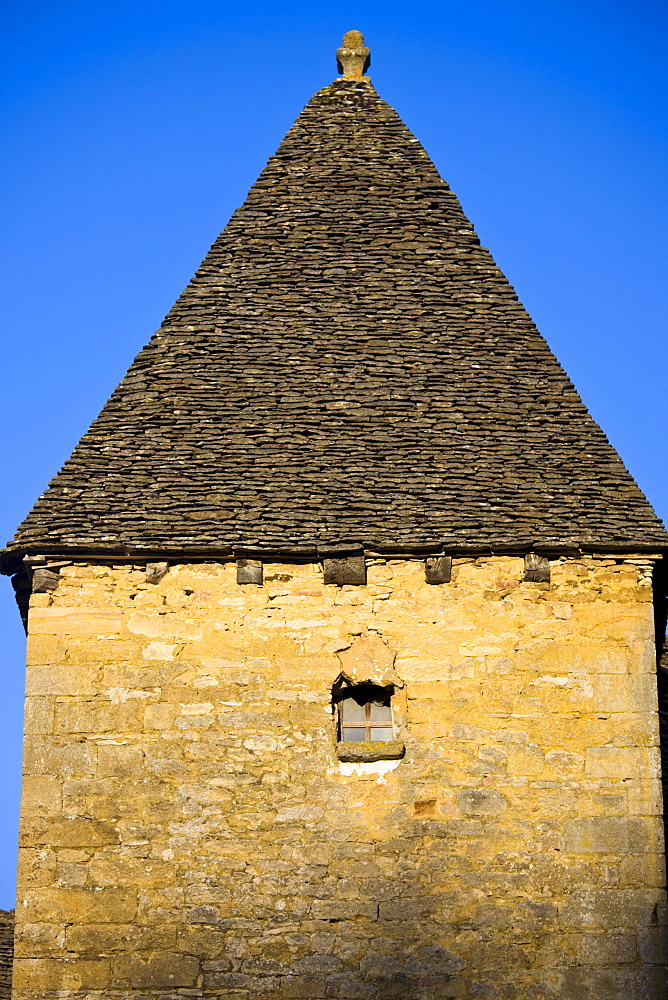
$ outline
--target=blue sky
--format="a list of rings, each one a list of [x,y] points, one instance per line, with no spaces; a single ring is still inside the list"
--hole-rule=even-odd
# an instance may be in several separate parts
[[[271,3],[201,0],[110,0],[21,3],[10,0],[3,7],[0,197],[3,293],[2,490],[1,532],[5,541],[53,476],[192,274],[305,102],[336,75],[334,53],[345,29],[361,29],[372,52],[371,79],[425,146],[598,420],[660,515],[668,518],[666,339],[668,232],[666,115],[668,8],[659,2],[481,0],[416,2]],[[8,580],[0,581],[0,627],[5,635],[0,763],[4,796],[0,833],[0,907],[13,905],[25,643]]]

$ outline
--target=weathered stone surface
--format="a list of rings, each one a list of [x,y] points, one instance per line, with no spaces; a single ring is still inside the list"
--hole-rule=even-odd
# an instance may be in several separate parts
[[[263,581],[263,566],[261,561],[248,559],[237,559],[237,583],[242,584],[252,584],[261,585]]]
[[[534,582],[545,583],[550,583],[550,567],[548,559],[533,552],[529,552],[525,558],[525,580]]]
[[[162,991],[169,988],[192,987],[196,985],[200,969],[200,961],[196,958],[177,953],[161,952],[144,954],[139,953],[129,954],[116,957],[113,962],[112,985],[130,987],[134,990],[141,989],[158,989]]]
[[[146,563],[146,579],[148,583],[158,583],[167,573],[169,569],[169,563],[163,561],[163,562]]]
[[[37,568],[33,571],[32,578],[32,593],[48,593],[56,590],[59,582],[59,577],[58,573],[45,568]]]
[[[401,759],[405,753],[405,747],[403,742],[398,740],[389,740],[385,741],[361,741],[339,742],[336,751],[338,760],[352,762],[372,762],[382,760],[390,760]]]
[[[435,557],[427,558],[425,564],[425,578],[427,583],[434,584],[447,583],[451,580],[452,562],[452,557],[448,556]]]
[[[371,634],[357,635],[346,648],[336,652],[341,666],[341,672],[344,678],[353,683],[368,682],[382,686],[400,685],[402,681],[394,669],[396,651],[392,649],[377,635]]]
[[[598,817],[568,820],[564,827],[565,845],[567,850],[576,851],[581,854],[597,853],[608,854],[636,854],[646,851],[648,847],[648,833],[647,826],[643,819],[614,816],[602,816]]]
[[[459,793],[458,798],[459,808],[464,815],[496,815],[506,810],[506,803],[502,795],[495,789],[484,788],[482,789],[468,789]]]
[[[592,557],[553,559],[550,588],[525,580],[522,557],[454,558],[450,583],[440,588],[425,583],[424,561],[371,560],[366,586],[325,587],[321,564],[266,563],[263,587],[237,584],[236,563],[173,564],[164,579],[147,587],[142,568],[66,566],[53,597],[33,596],[39,641],[29,643],[26,751],[19,889],[16,1000],[126,1000],[318,998],[377,1000],[498,997],[579,1000],[594,990],[617,1000],[653,1000],[661,986],[665,924],[656,713],[644,652],[653,612],[641,567],[627,561]],[[406,756],[393,760],[339,761],[331,690],[347,672],[359,679],[392,676],[394,723]]]

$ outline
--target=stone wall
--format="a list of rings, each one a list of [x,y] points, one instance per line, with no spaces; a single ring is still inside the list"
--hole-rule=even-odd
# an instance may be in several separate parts
[[[370,561],[366,586],[325,585],[319,565],[265,565],[263,586],[237,584],[234,564],[174,566],[157,584],[139,566],[65,566],[56,593],[33,595],[29,626],[24,799],[22,815],[14,1000],[140,998],[339,998],[343,1000],[440,1000],[446,998],[653,1000],[663,995],[666,920],[650,567],[641,560],[594,558],[553,561],[550,584],[526,582],[520,558],[454,559],[451,582],[428,586],[420,561]],[[397,735],[407,747],[404,759],[361,764],[339,762],[330,693],[339,674],[394,684]]]
[[[8,911],[0,910],[0,1000],[9,1000],[11,993],[13,950],[14,928],[14,911]]]

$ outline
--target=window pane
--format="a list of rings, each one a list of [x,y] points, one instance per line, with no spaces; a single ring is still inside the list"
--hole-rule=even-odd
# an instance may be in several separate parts
[[[353,698],[346,698],[342,703],[342,717],[344,724],[365,723],[365,705],[359,705]]]
[[[360,741],[365,739],[365,731],[364,727],[359,728],[355,727],[346,727],[342,729],[342,741]]]
[[[386,727],[374,726],[370,731],[372,740],[393,740],[393,731],[392,727]]]
[[[372,722],[382,722],[391,723],[392,719],[392,714],[390,705],[382,705],[371,703],[370,710],[371,714],[370,717]]]

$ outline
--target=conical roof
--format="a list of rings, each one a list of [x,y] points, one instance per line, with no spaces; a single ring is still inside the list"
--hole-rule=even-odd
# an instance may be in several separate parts
[[[167,317],[16,534],[13,552],[221,553],[255,547],[271,552],[306,553],[327,545],[359,545],[382,552],[501,550],[571,546],[615,552],[665,547],[668,535],[586,407],[419,142],[366,79],[343,78],[312,97]]]

